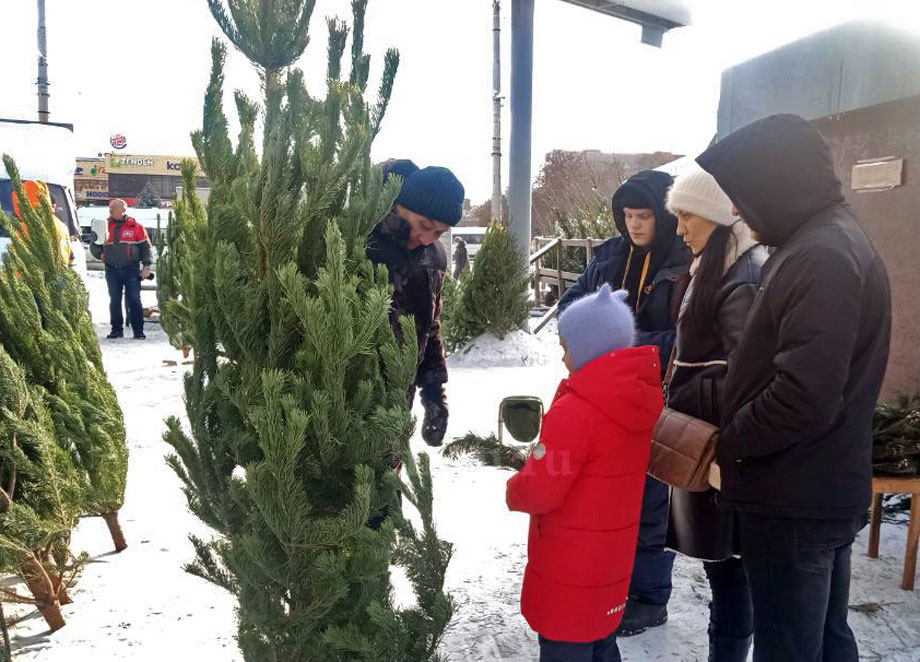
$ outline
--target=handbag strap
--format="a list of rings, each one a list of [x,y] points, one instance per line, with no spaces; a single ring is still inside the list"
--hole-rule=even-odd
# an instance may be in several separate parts
[[[667,406],[669,401],[670,384],[672,379],[677,350],[676,339],[671,351],[668,365],[663,383],[663,397],[665,406]]]

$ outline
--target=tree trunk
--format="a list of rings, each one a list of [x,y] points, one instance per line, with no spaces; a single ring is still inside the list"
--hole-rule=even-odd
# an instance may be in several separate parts
[[[65,626],[65,622],[60,610],[60,606],[51,581],[42,565],[33,553],[24,558],[22,566],[22,576],[27,586],[32,593],[37,607],[49,626],[51,632],[55,632]]]
[[[125,539],[120,525],[118,519],[118,511],[113,511],[108,513],[103,514],[103,518],[107,524],[115,546],[115,552],[119,553],[125,550],[128,546]]]
[[[56,573],[52,573],[48,575],[51,581],[52,587],[61,606],[72,604],[72,600],[69,596],[67,589],[63,584],[63,576]]]

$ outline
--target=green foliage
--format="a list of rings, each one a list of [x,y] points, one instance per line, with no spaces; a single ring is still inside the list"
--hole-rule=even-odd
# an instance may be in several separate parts
[[[527,454],[516,448],[502,444],[495,436],[481,437],[469,431],[466,435],[456,438],[450,443],[445,446],[442,452],[445,457],[455,459],[463,455],[472,455],[486,466],[498,467],[519,470],[526,464]]]
[[[873,469],[875,473],[882,475],[914,476],[920,474],[920,392],[911,396],[901,396],[891,404],[880,404],[876,407],[873,423]]]
[[[552,215],[555,231],[554,235],[568,239],[597,239],[598,243],[619,234],[612,215],[611,207],[608,201],[599,199],[588,201],[574,211],[563,208],[552,208]],[[587,267],[587,250],[582,247],[564,247],[562,251],[560,268],[564,271],[581,274]],[[552,268],[556,268],[555,255],[547,255],[544,262]]]
[[[86,484],[85,476],[77,470],[69,453],[54,442],[54,426],[49,413],[42,403],[41,388],[28,385],[24,372],[0,345],[0,575],[8,573],[19,575],[24,559],[38,550],[50,549],[53,553],[47,556],[47,562],[53,566],[56,558],[63,562],[56,574],[63,574],[70,559],[68,545],[71,531],[83,509]],[[14,595],[0,589],[0,597]]]
[[[470,340],[465,334],[461,321],[462,317],[460,313],[461,309],[464,285],[469,281],[469,266],[467,266],[459,279],[454,278],[450,272],[446,271],[442,289],[442,304],[440,320],[440,324],[442,341],[445,351],[448,355],[459,349]]]
[[[170,418],[165,439],[176,451],[167,461],[182,480],[190,509],[216,533],[212,540],[192,539],[197,556],[186,570],[232,592],[238,599],[238,642],[246,660],[285,660],[405,662],[440,660],[436,649],[454,608],[442,585],[452,546],[438,539],[433,524],[431,473],[426,455],[413,458],[408,444],[414,425],[405,396],[415,376],[417,349],[409,318],[402,320],[405,343],[400,346],[388,319],[391,291],[385,268],[376,269],[365,257],[366,234],[391,206],[399,184],[383,185],[381,172],[370,165],[370,144],[384,116],[399,60],[389,51],[376,104],[364,99],[371,60],[362,50],[365,0],[353,1],[351,73],[345,80],[341,64],[350,31],[342,21],[330,20],[328,85],[324,99],[309,95],[299,70],[284,71],[305,47],[311,2],[251,2],[210,0],[212,9],[226,35],[257,67],[265,78],[265,127],[261,162],[256,155],[254,129],[259,106],[237,92],[236,105],[242,129],[234,149],[222,103],[225,48],[215,40],[202,129],[191,136],[201,163],[212,184],[206,214],[194,194],[191,168],[185,166],[186,190],[161,250],[161,314],[173,344],[193,348],[195,364],[185,383],[189,430]],[[402,608],[393,603],[389,565],[403,565],[416,593],[416,604]],[[396,507],[398,489],[422,518],[419,530]],[[395,453],[403,457],[407,481],[403,483],[388,463]],[[389,512],[378,531],[366,527],[369,518]]]
[[[87,296],[81,278],[65,264],[58,247],[50,204],[45,200],[40,208],[34,210],[28,203],[21,205],[22,218],[10,218],[0,214],[0,220],[14,240],[0,270],[0,340],[9,356],[22,368],[27,382],[40,389],[42,404],[50,413],[57,444],[69,454],[80,471],[85,472],[86,480],[83,515],[100,515],[116,512],[123,504],[128,460],[123,417],[115,393],[105,374],[99,345],[87,309]],[[25,200],[18,171],[12,159],[4,155],[4,161],[20,200]]]
[[[148,181],[137,197],[138,201],[138,206],[143,207],[156,207],[159,203],[159,199],[150,182]]]
[[[517,248],[507,228],[494,223],[487,231],[475,259],[472,273],[462,281],[459,309],[455,314],[457,322],[451,333],[453,345],[460,346],[483,333],[490,333],[500,338],[523,325],[528,317],[530,306],[528,290],[530,283],[526,258]]]

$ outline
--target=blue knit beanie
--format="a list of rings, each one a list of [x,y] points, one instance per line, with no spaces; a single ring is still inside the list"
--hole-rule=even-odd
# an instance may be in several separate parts
[[[462,219],[465,192],[460,182],[448,168],[430,166],[413,172],[406,177],[396,203],[422,216],[454,226]]]
[[[603,355],[618,350],[632,347],[635,342],[635,325],[633,313],[626,302],[627,290],[612,291],[610,285],[606,283],[597,292],[583,297],[570,305],[560,317],[558,323],[558,332],[565,342],[575,370],[579,370],[586,364]]]
[[[389,159],[382,164],[384,184],[388,181],[391,176],[400,176],[405,181],[410,174],[420,169],[413,161],[406,159]]]

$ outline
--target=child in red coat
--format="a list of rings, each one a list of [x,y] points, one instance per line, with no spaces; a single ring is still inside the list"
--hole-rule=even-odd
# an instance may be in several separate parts
[[[652,346],[634,347],[634,320],[623,291],[613,292],[608,285],[572,304],[559,319],[559,332],[570,377],[562,381],[543,421],[540,439],[524,468],[507,482],[508,509],[531,514],[527,561],[522,594],[522,613],[539,636],[542,662],[618,662],[620,658],[615,635],[625,607],[635,555],[644,483],[649,460],[652,431],[663,407],[658,349]]]

